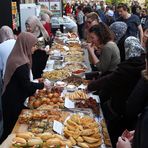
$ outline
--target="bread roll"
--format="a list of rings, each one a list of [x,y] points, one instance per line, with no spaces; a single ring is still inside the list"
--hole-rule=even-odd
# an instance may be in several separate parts
[[[81,131],[81,135],[84,136],[88,136],[93,134],[95,132],[91,129],[88,129]]]
[[[16,137],[18,137],[26,139],[26,140],[30,138],[34,137],[33,133],[29,132],[24,132],[20,133],[16,133]]]
[[[72,137],[70,137],[69,140],[71,141],[72,145],[76,145],[76,142],[74,138]]]
[[[65,144],[70,148],[73,146],[71,141],[70,140],[66,140],[68,141],[65,141]]]
[[[83,138],[86,142],[90,143],[94,143],[99,141],[100,139],[95,138],[91,137],[83,136]]]
[[[84,141],[82,137],[80,136],[75,140],[78,142],[83,142]]]
[[[61,142],[59,138],[51,138],[53,139],[48,139],[46,142],[47,147],[48,146],[55,145],[61,145]]]
[[[75,131],[76,129],[76,127],[74,126],[72,126],[68,124],[65,126],[69,129],[67,130]]]
[[[24,138],[16,137],[12,139],[12,145],[20,147],[22,146],[26,146],[27,142]]]
[[[72,126],[77,127],[79,125],[73,121],[69,119],[68,121],[67,119],[67,123]]]
[[[48,139],[53,137],[53,135],[51,133],[45,132],[46,133],[38,134],[38,138],[39,137],[44,141],[48,140]]]
[[[89,148],[96,148],[101,147],[99,146],[103,143],[102,142],[100,139],[98,142],[90,144],[89,142],[88,144]]]
[[[89,147],[86,143],[82,142],[78,142],[77,144],[79,144],[77,145],[83,148],[89,148]]]
[[[61,135],[55,134],[54,133],[53,138],[57,138],[61,140],[63,140],[63,137]]]
[[[28,146],[32,146],[39,145],[43,144],[43,140],[39,137],[35,137],[33,138],[28,140]]]

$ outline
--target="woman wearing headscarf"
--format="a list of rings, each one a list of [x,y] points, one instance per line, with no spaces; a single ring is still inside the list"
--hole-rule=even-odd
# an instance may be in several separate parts
[[[127,128],[131,128],[129,130],[135,129],[134,135],[132,139],[132,146],[131,144],[131,140],[127,138],[126,139],[126,140],[121,138],[121,137],[118,138],[117,147],[118,148],[146,148],[148,147],[148,143],[147,139],[148,135],[148,99],[147,101],[148,95],[147,91],[148,89],[148,53],[147,51],[146,54],[146,66],[145,70],[142,71],[142,76],[135,87],[130,96],[128,99],[126,107],[126,113],[125,111],[126,118]],[[146,49],[148,52],[148,36],[145,45]],[[132,126],[135,125],[136,123],[136,126]]]
[[[1,137],[3,129],[3,123],[2,108],[1,102],[2,88],[3,84],[2,86],[2,81],[4,74],[6,66],[7,59],[13,48],[15,43],[14,35],[12,29],[10,27],[6,26],[2,26],[0,29],[0,73],[1,71],[0,76],[0,137]]]
[[[147,102],[148,95],[147,91],[148,87],[148,37],[147,35],[147,40],[146,37],[145,36],[146,43],[145,41],[146,53],[146,66],[145,70],[143,70],[141,74],[141,78],[131,94],[128,99],[126,109],[126,115],[128,123],[128,124],[132,126],[132,122],[133,124],[137,119],[139,113],[141,113],[145,106],[148,106],[148,100]],[[147,27],[147,32],[148,30],[148,25]],[[144,35],[146,31],[145,29],[144,33]]]
[[[14,39],[14,35],[12,29],[10,27],[6,26],[2,26],[0,30],[0,43],[1,41],[0,46],[0,70],[3,78],[5,71],[5,70],[7,59],[13,48],[16,40]]]
[[[31,33],[23,32],[18,37],[16,41],[16,43],[11,53],[8,58],[4,78],[4,84],[2,96],[2,105],[3,113],[4,129],[3,136],[1,140],[5,139],[10,133],[14,126],[16,121],[17,121],[18,116],[23,108],[24,108],[23,104],[26,98],[34,94],[37,89],[43,89],[44,85],[43,83],[35,83],[31,82],[30,72],[32,67],[32,55],[36,49],[37,38],[33,35]]]
[[[46,50],[42,50],[45,49],[46,45],[49,45],[50,44],[49,40],[49,36],[47,32],[40,21],[36,16],[30,16],[26,21],[26,31],[29,32],[30,32],[38,38],[38,50],[36,50],[34,54],[32,56],[33,61],[32,70],[34,79],[39,78],[40,78],[42,73],[43,73],[44,68],[45,68],[48,57],[48,56],[45,51]]]
[[[53,34],[52,35],[51,28],[50,18],[49,15],[46,13],[42,13],[40,14],[41,20],[41,22],[48,33],[48,34],[51,38]]]
[[[48,6],[47,6],[43,4],[41,4],[41,8],[40,12],[43,13],[45,13],[49,15],[49,17],[53,16],[53,12],[49,10]]]
[[[127,29],[127,24],[123,22],[119,21],[118,22],[114,22],[114,23],[110,25],[110,29],[112,30],[115,35],[115,41],[119,49],[120,53],[121,62],[125,60],[125,53],[124,42],[126,38],[125,37]]]
[[[119,135],[121,135],[122,131],[121,126],[122,128],[123,122],[120,123],[121,118],[124,113],[125,109],[125,105],[128,98],[128,97],[134,88],[141,76],[141,72],[145,67],[145,59],[144,50],[140,43],[140,42],[137,38],[133,37],[128,37],[125,41],[125,53],[126,60],[120,63],[115,71],[110,74],[109,74],[91,82],[88,86],[88,91],[95,91],[97,90],[101,101],[103,112],[107,122],[109,131],[111,135],[111,139],[113,144],[115,144]]]

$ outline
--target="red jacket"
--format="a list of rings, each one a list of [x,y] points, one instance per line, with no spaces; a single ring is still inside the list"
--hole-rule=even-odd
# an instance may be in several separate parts
[[[72,9],[70,5],[66,5],[65,10],[66,15],[69,14],[73,13],[72,12]]]
[[[48,33],[49,36],[52,36],[53,35],[51,31],[51,24],[46,22],[43,26],[44,26],[44,27]]]

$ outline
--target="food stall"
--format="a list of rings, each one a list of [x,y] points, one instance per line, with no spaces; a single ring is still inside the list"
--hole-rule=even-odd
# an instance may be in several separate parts
[[[112,147],[109,136],[106,126],[104,118],[99,104],[99,97],[87,92],[86,89],[89,80],[85,80],[85,73],[91,71],[88,60],[88,55],[87,51],[81,47],[81,43],[77,35],[73,33],[65,34],[58,32],[53,45],[50,50],[46,49],[49,56],[46,67],[43,71],[42,78],[34,81],[37,82],[43,81],[47,81],[50,87],[40,90],[36,91],[34,95],[27,98],[24,104],[28,109],[24,109],[21,113],[12,132],[15,136],[11,141],[11,148],[18,147],[24,148],[25,147],[36,147],[45,148],[49,147],[62,148],[105,148]]]

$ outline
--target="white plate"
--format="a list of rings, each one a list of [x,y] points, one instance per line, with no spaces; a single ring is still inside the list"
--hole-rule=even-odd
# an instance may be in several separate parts
[[[54,85],[55,86],[60,87],[64,87],[68,84],[65,82],[61,81],[57,81]]]

